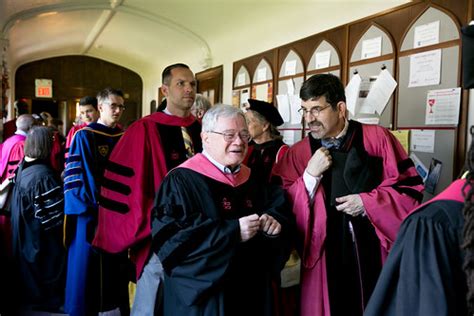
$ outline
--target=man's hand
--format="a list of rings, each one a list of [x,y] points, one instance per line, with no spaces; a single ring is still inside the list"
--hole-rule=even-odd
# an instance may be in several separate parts
[[[306,170],[309,174],[315,177],[319,177],[331,166],[332,162],[332,158],[330,154],[328,149],[324,147],[321,147],[315,152],[309,161]]]
[[[362,200],[359,194],[350,194],[352,195],[348,195],[336,198],[336,202],[340,203],[342,203],[338,205],[337,204],[336,209],[354,217],[359,215],[363,213],[365,213],[365,208],[363,204]]]
[[[240,231],[241,239],[244,242],[250,239],[255,236],[258,231],[260,227],[260,224],[259,217],[257,214],[253,214],[248,216],[239,218]]]
[[[260,225],[260,230],[269,235],[278,235],[281,231],[281,224],[271,216],[267,214],[263,214],[259,219]]]

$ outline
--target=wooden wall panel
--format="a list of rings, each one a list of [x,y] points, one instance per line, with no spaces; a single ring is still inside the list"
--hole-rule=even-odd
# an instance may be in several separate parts
[[[15,76],[15,99],[22,98],[35,99],[35,79],[43,78],[53,80],[53,100],[73,100],[78,99],[86,95],[96,95],[98,91],[109,86],[115,88],[120,89],[129,97],[124,100],[127,107],[122,119],[123,123],[140,118],[142,111],[142,97],[143,85],[142,80],[139,75],[132,71],[123,67],[99,59],[86,56],[62,56],[33,62],[20,66],[17,70]]]

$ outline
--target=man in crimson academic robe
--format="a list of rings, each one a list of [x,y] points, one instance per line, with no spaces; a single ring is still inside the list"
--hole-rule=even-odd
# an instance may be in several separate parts
[[[101,192],[101,205],[99,211],[99,221],[94,242],[95,246],[109,252],[115,253],[130,249],[130,255],[136,266],[137,290],[132,310],[133,315],[152,315],[162,275],[161,264],[156,256],[151,255],[151,224],[150,219],[154,198],[163,178],[169,171],[183,162],[194,153],[200,152],[202,148],[200,136],[201,125],[190,112],[196,93],[196,81],[193,73],[186,64],[174,64],[165,68],[162,74],[162,91],[167,99],[167,106],[163,112],[156,112],[137,121],[130,126],[113,151],[104,176],[104,185]]]
[[[318,74],[305,81],[300,91],[302,102],[301,110],[310,131],[309,135],[292,147],[275,168],[275,174],[281,177],[283,185],[290,195],[297,224],[300,253],[302,258],[301,285],[301,316],[315,315],[361,315],[375,285],[383,262],[395,238],[402,220],[421,201],[423,184],[411,161],[400,144],[386,128],[363,124],[347,119],[348,115],[343,85],[337,77],[329,74]]]
[[[202,134],[203,151],[171,171],[164,179],[157,195],[152,219],[153,251],[157,254],[164,269],[164,308],[162,312],[164,316],[185,315],[189,316],[206,315],[210,316],[241,315],[269,316],[275,314],[272,298],[272,279],[277,278],[289,255],[292,232],[292,215],[283,190],[277,185],[264,185],[250,176],[250,169],[241,164],[245,157],[250,136],[244,115],[239,109],[228,105],[218,105],[204,114]]]

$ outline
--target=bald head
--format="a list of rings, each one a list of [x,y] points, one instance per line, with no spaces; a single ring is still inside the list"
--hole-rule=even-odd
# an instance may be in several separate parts
[[[22,114],[17,118],[16,123],[17,130],[20,130],[26,133],[30,130],[33,125],[35,125],[35,120],[33,116],[29,114]]]

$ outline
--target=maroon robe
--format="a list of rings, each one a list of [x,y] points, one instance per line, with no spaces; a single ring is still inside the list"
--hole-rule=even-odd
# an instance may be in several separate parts
[[[295,144],[275,167],[274,171],[276,176],[281,176],[284,188],[288,191],[296,219],[298,234],[298,240],[303,241],[301,256],[302,260],[301,275],[301,316],[315,315],[326,316],[330,315],[325,248],[327,216],[326,203],[327,198],[323,186],[319,184],[311,205],[303,179],[303,174],[312,155],[308,136],[301,141]],[[418,200],[405,193],[409,191],[416,194],[422,191],[423,184],[411,185],[407,182],[418,177],[416,170],[401,145],[387,129],[377,126],[362,124],[361,130],[364,149],[369,156],[380,157],[383,163],[382,178],[380,184],[372,191],[360,194],[367,216],[374,228],[380,242],[382,258],[385,258],[395,238],[401,223],[411,210],[419,204]]]
[[[160,128],[186,126],[191,135],[196,151],[201,151],[200,130],[200,125],[192,115],[182,118],[158,112],[138,120],[130,126],[112,152],[104,176],[104,183],[101,189],[101,201],[98,216],[98,225],[93,245],[108,252],[118,253],[131,248],[131,258],[136,265],[137,280],[141,273],[150,253],[151,237],[151,212],[155,195],[163,179],[169,170],[167,163],[172,160],[175,167],[186,160],[184,144],[182,142],[181,129],[179,129],[180,144],[173,144],[169,146],[180,146],[180,151],[172,149],[169,153],[164,147],[166,141],[160,134]],[[172,136],[171,134],[165,135],[167,139]]]
[[[23,149],[26,136],[18,134],[15,134],[9,138],[4,142],[2,146],[1,157],[0,173],[1,177],[1,181],[5,180],[7,177],[10,178],[12,177],[14,172],[24,156],[24,152]]]

